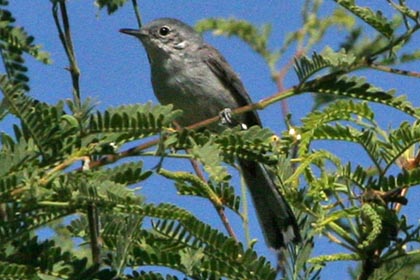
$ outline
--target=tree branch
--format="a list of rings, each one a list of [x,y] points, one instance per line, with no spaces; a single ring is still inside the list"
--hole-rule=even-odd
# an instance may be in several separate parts
[[[78,66],[74,49],[72,39],[69,20],[66,7],[65,1],[53,2],[52,12],[54,20],[59,34],[60,39],[64,48],[70,65],[68,69],[70,72],[72,81],[73,89],[72,88],[73,96],[73,101],[76,106],[79,110],[81,107],[80,87],[79,80],[80,74],[80,70]],[[58,14],[60,11],[61,17],[61,22]]]

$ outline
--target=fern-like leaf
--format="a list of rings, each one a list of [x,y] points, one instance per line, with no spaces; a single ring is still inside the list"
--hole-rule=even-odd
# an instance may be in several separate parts
[[[314,52],[311,58],[304,56],[300,57],[299,59],[295,59],[295,63],[294,65],[295,71],[301,83],[305,82],[308,78],[312,76],[316,73],[328,67],[333,68],[334,72],[347,71],[354,62],[355,64],[356,58],[354,55],[347,53],[343,50],[339,52],[334,52],[331,48],[327,47],[321,54]]]
[[[218,183],[209,182],[208,186],[212,191],[212,193],[216,195],[218,200],[225,206],[229,208],[235,212],[239,214],[240,201],[240,197],[235,194],[235,188],[226,182]],[[177,190],[180,195],[186,195],[202,197],[208,199],[209,197],[208,193],[199,186],[192,184],[188,182],[178,180],[175,183]]]
[[[395,130],[391,131],[388,138],[390,145],[385,146],[382,152],[383,156],[385,159],[388,166],[394,164],[401,155],[414,144],[420,142],[420,122],[415,122],[412,126],[407,122],[405,122],[400,125],[400,127]]]
[[[377,139],[376,135],[373,131],[368,129],[362,132],[350,126],[344,126],[340,124],[334,125],[321,125],[307,132],[302,134],[302,139],[301,144],[299,147],[298,153],[302,155],[306,154],[309,150],[309,146],[313,140],[327,140],[346,141],[356,143],[361,145],[366,151],[377,167],[379,168],[383,160],[382,158],[381,149],[382,142]]]
[[[311,76],[317,72],[325,68],[330,66],[330,63],[320,55],[316,53],[315,52],[310,60],[307,56],[303,56],[300,58],[295,60],[294,68],[298,77],[300,82],[304,82],[306,80]]]
[[[389,191],[398,188],[407,188],[415,186],[420,185],[420,169],[417,168],[407,172],[401,173],[396,176],[391,175],[387,177],[383,177],[381,181],[381,185],[380,186],[382,191]]]
[[[200,268],[208,270],[208,273],[221,277],[225,277],[237,279],[274,279],[275,274],[264,258],[258,258],[252,250],[244,251],[242,247],[233,240],[212,229],[207,225],[196,220],[186,224],[184,223],[180,224],[176,222],[160,222],[155,225],[155,230],[170,239],[174,239],[184,243],[187,241],[188,246],[200,247],[205,244],[204,254],[212,257],[202,259],[200,263]],[[234,269],[239,265],[243,269]]]
[[[353,171],[353,169],[350,163],[348,163],[348,164],[344,166],[344,165],[338,170],[337,175],[339,177],[350,181],[361,189],[365,190],[367,185],[368,185],[368,178],[370,178],[366,171],[362,166],[357,166]]]
[[[135,194],[133,189],[128,189],[125,185],[116,183],[107,179],[102,181],[92,181],[91,180],[92,184],[88,183],[77,185],[73,197],[74,205],[80,208],[83,208],[87,205],[94,203],[101,205],[108,208],[112,208],[114,206],[119,204],[132,205],[137,205],[141,203],[142,197]]]
[[[303,126],[300,130],[305,131],[313,129],[321,125],[336,121],[351,121],[355,119],[355,116],[363,118],[373,123],[374,121],[374,114],[366,102],[359,103],[352,100],[339,100],[333,103],[332,103],[321,111],[314,111],[310,113],[302,119]]]
[[[24,265],[16,263],[10,262],[0,261],[0,275],[1,279],[10,280],[8,279],[13,280],[17,279],[22,280],[40,280],[43,279],[36,275],[34,268],[28,265]]]
[[[0,199],[3,201],[8,201],[12,200],[12,197],[11,192],[19,188],[22,181],[22,176],[20,176],[16,174],[11,174],[7,176],[2,176],[0,179]]]
[[[130,163],[125,163],[113,168],[109,168],[102,170],[95,170],[92,175],[97,179],[101,181],[108,180],[112,181],[118,184],[127,185],[137,183],[144,180],[148,178],[153,173],[150,171],[144,171],[143,162],[134,162]]]
[[[217,35],[236,36],[246,43],[266,60],[270,67],[274,66],[280,55],[279,51],[270,51],[268,47],[268,42],[271,32],[271,26],[266,24],[259,28],[257,28],[252,24],[245,20],[216,18],[211,18],[200,21],[196,26],[197,31],[202,32],[212,30]]]
[[[382,14],[380,11],[374,12],[370,9],[365,7],[357,6],[354,0],[335,0],[337,3],[361,19],[374,28],[383,35],[389,39],[392,38],[394,31],[392,26]]]
[[[52,207],[32,207],[32,208],[15,205],[9,205],[8,212],[8,217],[13,217],[9,220],[0,222],[0,241],[4,243],[17,238],[24,234],[28,234],[29,232],[46,224],[73,213],[74,209],[69,208],[65,209],[56,208]]]
[[[31,138],[27,141],[22,137],[17,136],[18,141],[16,141],[10,136],[2,132],[0,135],[1,144],[2,144],[0,151],[0,176],[6,176],[11,175],[11,173],[23,170],[28,166],[38,161],[39,154],[37,149]],[[19,129],[15,126],[15,132],[19,131],[18,134],[20,133]]]
[[[419,110],[411,105],[412,104],[406,100],[405,96],[401,96],[395,97],[393,91],[386,92],[366,82],[365,79],[357,77],[337,76],[333,74],[323,77],[304,83],[300,89],[302,91],[319,93],[320,94],[330,94],[343,97],[348,97],[380,103],[392,107],[415,117],[419,117],[420,115]]]
[[[217,275],[238,279],[264,279],[274,279],[276,274],[275,271],[264,258],[259,258],[252,249],[244,251],[243,247],[232,239],[227,237],[198,220],[185,210],[169,204],[163,204],[155,205],[149,204],[144,206],[132,205],[119,205],[112,210],[122,213],[129,213],[169,220],[175,220],[179,222],[158,222],[154,228],[161,233],[172,238],[182,237],[180,240],[188,240],[189,244],[194,244],[194,246],[202,246],[199,244],[206,244],[206,250],[214,256],[210,261],[202,264],[208,271]],[[174,254],[161,255],[160,257],[153,253],[148,257],[143,250],[140,259],[143,263],[144,260],[157,264],[155,260],[167,261],[168,258],[176,264],[181,262],[175,258]],[[239,271],[231,271],[238,263],[244,268]],[[229,262],[236,262],[235,266],[230,267]],[[180,234],[181,228],[185,233]],[[186,235],[193,236],[187,239]]]
[[[214,143],[208,142],[202,146],[197,145],[192,147],[190,151],[194,158],[199,160],[203,164],[204,168],[210,176],[211,180],[218,182],[222,182],[227,180],[230,176],[225,167],[221,165],[222,161],[222,156],[220,155],[220,151],[218,145]]]
[[[273,163],[273,161],[270,157],[270,152],[273,148],[273,138],[274,134],[270,129],[257,126],[254,126],[244,131],[236,130],[225,130],[223,133],[219,134],[215,140],[223,151],[226,161],[233,162],[236,157],[245,159],[259,161],[257,162]]]
[[[63,121],[64,115],[64,103],[60,102],[55,107],[38,101],[26,96],[19,85],[15,85],[4,75],[0,77],[0,86],[8,105],[10,112],[22,121],[22,128],[14,127],[17,140],[22,138],[28,142],[33,142],[37,148],[37,152],[43,156],[43,160],[49,160],[51,156],[59,158],[65,153],[70,153],[73,148],[77,146],[79,140],[76,133],[78,130],[78,126],[69,126],[68,123]]]
[[[150,102],[146,104],[139,104],[123,106],[109,109],[104,112],[97,112],[91,115],[89,122],[87,133],[90,134],[96,135],[104,141],[122,143],[137,137],[144,137],[156,134],[162,131],[162,129],[170,127],[173,120],[182,113],[179,111],[172,111],[172,105],[162,106],[164,105],[157,105],[153,106]]]
[[[34,38],[26,33],[23,28],[14,26],[15,19],[9,11],[3,8],[0,8],[0,21],[2,22],[2,26],[0,30],[0,51],[8,77],[14,85],[18,85],[25,90],[29,89],[28,83],[29,79],[26,74],[27,68],[24,63],[23,53],[26,53],[45,63],[50,63],[49,55],[41,50],[41,47],[33,44]],[[5,6],[9,3],[5,2],[0,3],[0,6]]]
[[[334,125],[324,124],[314,128],[314,129],[309,131],[302,134],[302,139],[301,144],[299,148],[299,154],[303,155],[307,153],[309,149],[309,146],[313,140],[334,140],[341,141],[358,142],[358,138],[360,137],[361,133],[360,131],[352,127],[339,124]]]

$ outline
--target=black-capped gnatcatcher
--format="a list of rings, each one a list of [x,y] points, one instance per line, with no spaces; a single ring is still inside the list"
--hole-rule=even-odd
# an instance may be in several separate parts
[[[143,44],[150,59],[152,83],[155,95],[162,104],[173,104],[174,108],[183,110],[183,115],[177,120],[180,125],[186,126],[216,116],[226,108],[232,109],[250,104],[251,100],[241,81],[221,54],[213,47],[205,43],[200,35],[190,26],[178,20],[169,18],[163,18],[153,21],[139,30],[131,29],[121,29],[120,32],[137,37]],[[254,205],[268,245],[275,249],[283,248],[289,241],[297,242],[301,240],[297,223],[294,214],[263,165],[255,162],[240,159],[239,163],[243,171],[243,175],[252,197]],[[256,125],[262,126],[260,120],[256,112],[248,112],[239,116],[239,121],[249,127]],[[217,130],[214,126],[209,129]]]

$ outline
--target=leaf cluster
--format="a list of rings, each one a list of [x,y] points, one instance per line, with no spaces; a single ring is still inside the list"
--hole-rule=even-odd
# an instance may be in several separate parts
[[[28,54],[45,63],[50,63],[49,57],[21,27],[17,27],[5,1],[0,1],[0,49],[6,72],[0,75],[0,89],[3,95],[2,121],[7,114],[15,120],[12,133],[0,133],[0,279],[178,279],[178,275],[199,279],[276,279],[277,271],[269,261],[255,252],[252,242],[237,242],[225,213],[230,210],[247,224],[247,215],[242,206],[243,198],[230,183],[237,158],[264,163],[275,178],[280,190],[290,203],[298,218],[304,242],[281,252],[284,272],[289,279],[319,279],[320,272],[329,262],[354,260],[362,263],[360,275],[382,275],[383,271],[396,274],[405,264],[418,258],[418,251],[407,250],[411,244],[419,242],[420,227],[408,223],[406,217],[399,215],[399,209],[409,202],[404,192],[419,185],[418,156],[411,154],[420,140],[419,109],[395,91],[382,90],[354,72],[361,69],[369,70],[419,58],[418,51],[406,53],[402,51],[419,27],[419,13],[401,2],[388,1],[401,18],[389,20],[380,13],[357,5],[352,1],[336,1],[339,6],[328,19],[319,17],[321,1],[306,1],[302,13],[303,25],[301,30],[290,33],[282,47],[274,50],[269,47],[271,29],[268,24],[258,28],[246,21],[233,19],[207,19],[196,27],[202,32],[212,29],[217,35],[237,36],[262,57],[275,75],[280,56],[296,42],[300,53],[292,60],[299,82],[284,94],[276,96],[254,108],[261,108],[289,97],[309,93],[326,99],[316,99],[316,108],[292,126],[291,116],[287,121],[288,129],[279,136],[268,128],[252,127],[246,130],[228,128],[216,135],[204,130],[174,129],[172,123],[183,113],[168,106],[148,104],[134,104],[95,111],[89,100],[69,100],[48,104],[30,97],[28,76],[23,55]],[[142,198],[141,186],[154,186],[151,177],[165,176],[168,189],[175,187],[179,195],[208,200],[227,229],[229,236],[201,221],[180,206],[167,203],[153,204]],[[383,129],[377,121],[371,103],[377,103],[412,118],[392,129]],[[334,26],[344,26],[350,34],[338,50],[328,47],[320,52],[307,53]],[[312,251],[320,234],[343,250],[336,254],[314,256]],[[319,149],[318,142],[331,143],[337,141],[344,142],[347,146],[360,148],[354,159],[343,159],[332,145]],[[113,14],[128,1],[114,0],[97,0],[98,7]],[[377,38],[362,40],[363,31],[355,24],[355,16],[378,32]],[[188,160],[197,166],[193,173],[180,169],[178,162]],[[164,274],[150,269],[160,265],[177,271]],[[41,240],[39,230],[52,231],[53,239]],[[156,168],[150,168],[149,160],[152,156],[160,161]],[[56,10],[65,7],[65,1],[52,1]],[[366,166],[357,159],[364,154],[370,160]],[[372,272],[365,269],[370,266],[375,268]],[[390,69],[389,73],[404,74]],[[63,46],[68,49],[71,39]]]

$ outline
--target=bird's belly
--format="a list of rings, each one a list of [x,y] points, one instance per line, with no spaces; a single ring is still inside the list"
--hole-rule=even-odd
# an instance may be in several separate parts
[[[183,115],[178,120],[179,124],[185,126],[193,124],[218,115],[223,109],[228,108],[232,109],[238,107],[238,105],[229,92],[218,79],[199,75],[193,78],[186,75],[178,75],[174,73],[171,77],[153,79],[153,85],[156,96],[161,104],[172,104],[175,109],[179,109],[183,111]]]

